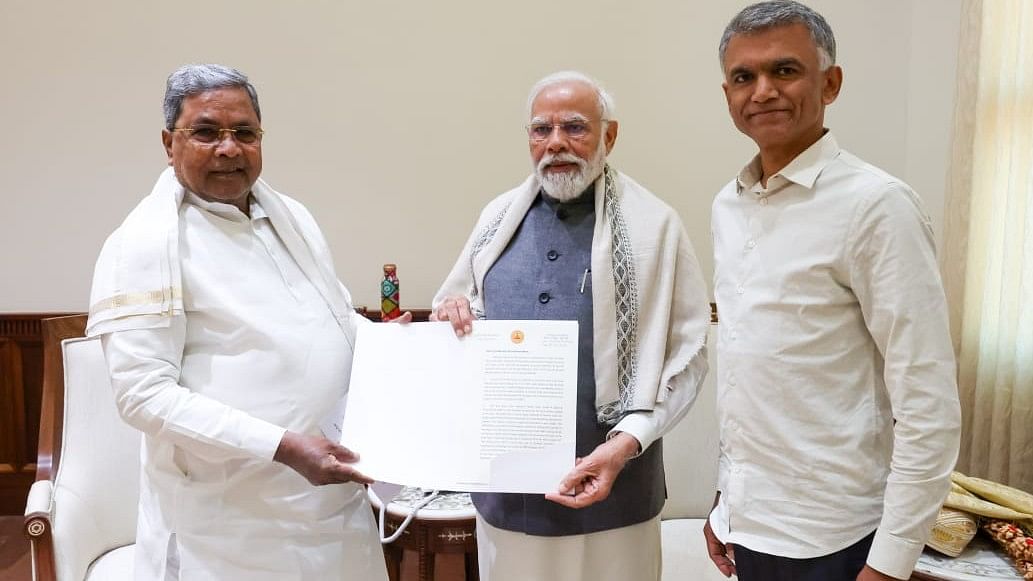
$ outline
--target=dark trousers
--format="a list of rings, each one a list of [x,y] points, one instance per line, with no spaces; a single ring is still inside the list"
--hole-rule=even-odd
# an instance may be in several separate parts
[[[854,544],[839,551],[819,557],[804,559],[797,559],[766,554],[754,551],[740,545],[734,545],[735,564],[739,581],[854,581],[866,562],[870,547],[875,533],[874,532]]]

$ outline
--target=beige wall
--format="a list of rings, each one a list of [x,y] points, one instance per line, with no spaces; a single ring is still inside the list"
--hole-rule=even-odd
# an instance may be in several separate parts
[[[309,205],[331,242],[340,276],[359,304],[376,305],[381,263],[398,262],[404,306],[425,307],[452,263],[484,202],[520,181],[529,171],[523,126],[525,93],[535,79],[560,68],[579,68],[601,79],[616,96],[621,129],[612,161],[677,208],[686,223],[708,277],[711,271],[709,220],[711,197],[753,153],[752,144],[734,130],[725,112],[715,48],[723,25],[744,2],[576,0],[572,1],[359,3],[350,1],[270,2],[189,0],[162,4],[129,0],[99,2],[13,1],[0,5],[0,57],[5,73],[0,98],[0,209],[0,311],[86,310],[93,262],[103,240],[150,187],[166,162],[159,138],[164,77],[185,62],[223,62],[246,71],[258,88],[264,112],[266,180]],[[846,148],[910,182],[921,194],[938,230],[942,221],[960,0],[811,0],[836,30],[846,86],[826,121]]]

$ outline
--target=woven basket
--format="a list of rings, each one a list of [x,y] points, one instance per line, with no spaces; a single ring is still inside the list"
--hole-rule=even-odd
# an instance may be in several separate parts
[[[976,520],[971,514],[944,506],[939,513],[927,544],[931,548],[951,557],[956,557],[961,553],[978,531]]]

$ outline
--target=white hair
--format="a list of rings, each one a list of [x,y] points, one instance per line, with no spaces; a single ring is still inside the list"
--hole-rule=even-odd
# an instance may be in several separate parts
[[[556,72],[546,76],[534,84],[527,99],[527,114],[529,119],[531,115],[534,101],[545,88],[562,83],[576,82],[589,85],[596,92],[600,116],[604,120],[613,120],[615,113],[615,103],[613,97],[597,81],[585,74],[578,71],[569,70]]]
[[[166,129],[172,131],[181,113],[183,100],[191,96],[208,91],[226,88],[244,88],[248,94],[257,117],[261,122],[261,113],[256,90],[246,75],[238,70],[220,64],[190,64],[182,66],[169,75],[163,105]]]

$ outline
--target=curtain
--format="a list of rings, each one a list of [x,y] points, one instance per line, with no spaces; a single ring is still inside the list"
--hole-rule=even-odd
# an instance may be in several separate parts
[[[1033,491],[1033,0],[966,0],[963,4],[954,139],[945,218],[945,244],[942,267],[951,313],[953,338],[958,356],[960,397],[964,416],[959,470]]]

